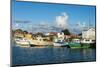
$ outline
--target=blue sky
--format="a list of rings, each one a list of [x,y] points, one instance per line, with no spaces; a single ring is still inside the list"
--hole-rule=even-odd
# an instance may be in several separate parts
[[[68,17],[67,20],[65,20],[69,27],[70,25],[70,28],[73,24],[73,27],[78,24],[79,25],[81,26],[83,24],[88,25],[89,23],[94,26],[95,26],[95,6],[85,6],[75,5],[55,4],[38,3],[37,3],[31,2],[13,2],[12,5],[12,27],[14,28],[15,25],[18,24],[20,25],[17,25],[20,29],[22,25],[22,27],[25,26],[30,25],[34,26],[41,23],[46,24],[46,23],[49,24],[53,25],[55,24],[56,26],[56,17],[61,16],[63,15],[61,14],[65,13],[67,16]],[[31,21],[27,23],[20,22],[20,23],[15,22],[18,21]]]

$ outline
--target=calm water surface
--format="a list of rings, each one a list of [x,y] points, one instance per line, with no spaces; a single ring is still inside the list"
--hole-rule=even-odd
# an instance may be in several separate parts
[[[27,48],[13,46],[12,49],[12,64],[15,65],[30,65],[41,64],[56,63],[65,63],[74,62],[89,61],[95,61],[96,57],[96,50],[91,48],[90,50],[90,48],[86,49],[72,49],[65,47],[25,47]]]

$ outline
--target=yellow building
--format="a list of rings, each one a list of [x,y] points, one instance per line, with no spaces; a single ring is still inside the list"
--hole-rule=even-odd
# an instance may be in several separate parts
[[[13,32],[14,34],[13,33],[14,37],[24,37],[23,31],[20,29],[18,29]]]
[[[26,34],[25,33],[25,38],[30,39],[32,39],[32,34],[30,33]]]

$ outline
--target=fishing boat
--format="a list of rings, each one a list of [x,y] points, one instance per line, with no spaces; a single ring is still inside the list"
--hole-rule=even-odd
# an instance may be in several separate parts
[[[82,39],[81,42],[81,46],[83,47],[87,47],[87,48],[91,47],[95,47],[95,40],[89,39]]]
[[[30,41],[30,46],[52,46],[52,42],[43,41],[41,40],[42,41],[34,40],[32,41]]]
[[[52,46],[52,42],[48,41],[46,41],[46,39],[40,36],[39,36],[34,40],[29,40],[30,46]]]
[[[69,43],[69,47],[72,48],[81,48],[80,39],[73,39],[72,42]]]

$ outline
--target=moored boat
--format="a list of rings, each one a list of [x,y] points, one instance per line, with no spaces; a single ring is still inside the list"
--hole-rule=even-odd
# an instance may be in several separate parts
[[[96,46],[95,41],[96,40],[88,39],[82,39],[81,42],[81,46],[87,48],[91,47],[95,47]]]
[[[64,42],[63,40],[59,40],[53,43],[54,46],[58,46],[59,48],[59,46],[63,47],[64,46],[68,46],[68,42]]]
[[[52,42],[50,42],[39,40],[41,41],[37,40],[32,40],[34,41],[30,41],[30,46],[52,46]]]
[[[28,46],[26,47],[30,46],[29,43],[29,41],[25,38],[15,38],[15,43],[20,46]]]
[[[70,48],[81,48],[80,39],[73,39],[72,42],[71,42],[68,44]]]

